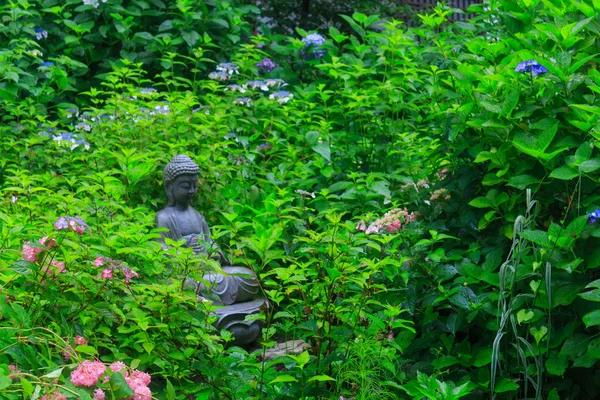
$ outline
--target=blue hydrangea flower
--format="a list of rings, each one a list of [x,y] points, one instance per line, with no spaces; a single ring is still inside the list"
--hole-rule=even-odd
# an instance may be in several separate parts
[[[59,145],[66,145],[72,150],[82,145],[86,150],[89,150],[90,146],[88,142],[84,139],[77,139],[72,133],[68,132],[62,132],[55,136],[53,136],[53,140],[58,142]]]
[[[221,63],[217,65],[216,70],[222,72],[223,72],[229,75],[233,75],[235,73],[239,73],[239,67],[234,63],[229,62],[225,63]]]
[[[302,39],[302,43],[306,46],[301,51],[310,58],[312,57],[317,58],[321,58],[325,54],[326,50],[319,50],[319,47],[325,43],[324,37],[317,33],[313,33],[308,35]]]
[[[589,214],[588,222],[593,223],[595,223],[599,218],[600,220],[600,210],[596,210]]]
[[[38,27],[36,27],[35,26],[34,31],[36,34],[36,38],[38,41],[40,40],[48,37],[48,32],[44,30],[45,29]]]
[[[209,79],[216,80],[220,81],[229,80],[230,76],[224,71],[215,71],[213,72],[212,72],[208,75]]]
[[[157,91],[156,89],[152,87],[147,87],[149,88],[142,88],[140,91],[141,94],[149,95],[155,93],[157,93]]]
[[[261,73],[266,72],[271,72],[274,68],[275,70],[276,65],[272,60],[268,58],[265,58],[258,63],[256,65]]]
[[[277,78],[275,79],[265,79],[265,83],[268,87],[272,87],[279,88],[285,86],[287,86],[287,83],[281,79]]]
[[[165,105],[158,105],[154,107],[154,111],[151,112],[151,114],[169,114],[170,110],[169,105],[167,104]]]
[[[293,95],[286,91],[279,91],[271,94],[269,97],[270,100],[277,100],[278,103],[283,104],[288,102],[292,99]]]
[[[515,69],[515,72],[530,72],[534,75],[544,74],[544,73],[548,72],[547,68],[537,62],[538,61],[532,60],[528,60],[520,63],[519,63]]]
[[[52,137],[56,130],[55,128],[51,127],[40,127],[44,129],[40,131],[39,130],[38,135],[44,137],[48,137],[48,138]]]
[[[236,139],[237,137],[237,135],[233,132],[229,132],[224,138],[227,140],[232,139]]]
[[[257,146],[257,148],[256,148],[258,151],[271,149],[273,147],[271,143],[267,142],[266,142]]]
[[[230,84],[232,85],[228,85],[224,90],[226,91],[230,91],[234,92],[238,91],[241,93],[245,93],[246,91],[246,89],[241,86],[237,84]]]
[[[263,91],[268,91],[269,89],[265,82],[261,80],[251,80],[253,81],[249,81],[243,85],[244,88],[259,89]]]
[[[52,67],[56,65],[53,62],[49,61],[44,61],[46,62],[42,62],[41,67]]]
[[[240,105],[244,105],[248,107],[250,107],[252,103],[252,101],[250,98],[246,97],[241,97],[243,98],[238,98],[233,101],[233,104]]]
[[[68,118],[72,118],[73,116],[77,117],[79,115],[79,111],[77,109],[73,108],[67,108],[66,111],[67,112],[66,117]]]
[[[99,6],[99,1],[97,0],[83,0],[83,4],[86,5],[90,5],[94,7],[94,8],[98,8]],[[106,3],[107,0],[100,0],[103,2],[101,3]]]
[[[53,140],[58,141],[70,141],[74,140],[74,136],[72,133],[68,132],[63,132],[53,137]]]

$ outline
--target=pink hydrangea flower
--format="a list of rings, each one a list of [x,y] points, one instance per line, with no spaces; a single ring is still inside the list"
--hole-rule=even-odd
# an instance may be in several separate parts
[[[88,228],[87,224],[83,220],[82,218],[78,217],[61,216],[54,225],[57,230],[71,230],[76,232],[81,236],[87,227]]]
[[[131,278],[133,277],[137,278],[139,277],[138,273],[134,271],[128,267],[123,267],[122,270],[125,277],[125,280],[126,284],[129,284]]]
[[[105,394],[103,390],[99,388],[98,388],[94,390],[94,395],[93,399],[96,400],[105,400]]]
[[[126,374],[125,377],[126,382],[135,393],[135,395],[128,398],[130,400],[146,400],[150,399],[152,395],[150,389],[147,387],[150,383],[151,379],[150,375],[141,371],[135,370],[130,374]]]
[[[80,364],[76,370],[71,373],[71,382],[76,386],[84,386],[89,387],[93,386],[97,383],[100,376],[104,374],[106,370],[106,366],[102,363],[97,361],[93,361],[85,360]]]
[[[56,221],[54,225],[57,230],[69,229],[68,228],[69,226],[67,218],[61,216],[61,217],[58,218],[57,223]]]
[[[105,263],[105,258],[101,256],[98,256],[94,261],[94,266],[96,267],[100,267],[104,265]]]
[[[386,230],[388,232],[393,232],[397,230],[401,227],[401,223],[400,220],[397,220],[393,221],[387,225]]]
[[[112,279],[113,277],[113,271],[110,269],[107,268],[103,269],[101,277],[103,279]]]
[[[365,232],[368,235],[373,233],[377,233],[379,232],[379,228],[376,226],[372,225],[368,227]]]
[[[55,390],[55,391],[49,394],[46,394],[41,397],[41,400],[67,400],[67,399],[66,395],[63,394],[57,390]]]
[[[109,367],[111,371],[116,372],[120,371],[126,368],[126,365],[121,361],[115,361],[117,362],[113,362]]]
[[[54,261],[51,262],[51,265],[56,268],[55,273],[58,274],[59,274],[65,271],[65,263],[63,262],[54,260]]]
[[[86,339],[83,337],[78,335],[74,337],[74,343],[79,346],[80,345],[87,345],[88,343]]]
[[[38,257],[38,254],[42,252],[45,249],[29,246],[28,244],[24,244],[23,246],[22,253],[22,259],[26,261],[32,262],[36,262]]]
[[[364,220],[360,220],[356,227],[356,230],[365,232],[367,228],[365,221]]]
[[[9,372],[9,377],[14,380],[18,380],[20,379],[18,375],[22,372],[13,364],[9,364],[8,366]]]
[[[48,238],[48,236],[43,236],[39,241],[39,243],[45,246],[49,249],[51,249],[57,246],[57,243],[55,239],[53,238]]]

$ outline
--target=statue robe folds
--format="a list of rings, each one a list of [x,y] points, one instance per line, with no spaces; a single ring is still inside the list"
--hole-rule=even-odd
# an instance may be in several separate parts
[[[194,233],[183,236],[181,226],[183,222],[178,219],[176,214],[167,209],[158,212],[156,216],[157,226],[168,228],[169,232],[161,232],[162,236],[176,241],[182,238],[186,240],[185,247],[192,248],[195,253],[207,253],[203,243],[208,243],[222,265],[227,265],[221,268],[225,274],[215,273],[208,273],[202,277],[207,283],[211,292],[218,296],[222,305],[229,305],[251,300],[257,295],[259,287],[255,274],[249,269],[244,267],[230,266],[227,260],[210,237],[210,229],[204,217],[197,210],[191,209],[194,221],[185,221],[186,225],[195,227]],[[200,294],[208,289],[205,284],[193,281],[197,293]]]

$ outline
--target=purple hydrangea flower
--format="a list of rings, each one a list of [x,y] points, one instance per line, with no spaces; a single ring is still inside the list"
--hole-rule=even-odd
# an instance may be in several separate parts
[[[530,72],[534,75],[544,74],[544,73],[548,72],[547,68],[537,62],[538,61],[532,60],[528,60],[520,63],[519,63],[515,69],[515,72]]]
[[[314,57],[315,58],[321,58],[325,54],[325,50],[318,50],[320,46],[325,43],[324,37],[317,33],[313,33],[308,35],[302,39],[302,43],[305,45],[302,51],[306,55],[308,55],[308,58]]]
[[[36,38],[38,41],[40,40],[48,37],[48,32],[44,30],[45,29],[38,27],[36,27],[35,26],[34,31],[36,34]]]
[[[261,73],[267,72],[271,72],[274,68],[275,70],[276,65],[272,60],[268,58],[265,58],[258,63],[256,65]]]
[[[589,214],[588,222],[593,223],[595,223],[599,218],[600,220],[600,210],[596,210]]]

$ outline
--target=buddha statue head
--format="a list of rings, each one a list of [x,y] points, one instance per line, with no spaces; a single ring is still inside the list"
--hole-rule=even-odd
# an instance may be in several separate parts
[[[168,201],[168,206],[186,209],[192,202],[197,190],[199,167],[191,158],[185,155],[175,155],[163,170],[164,188]]]

